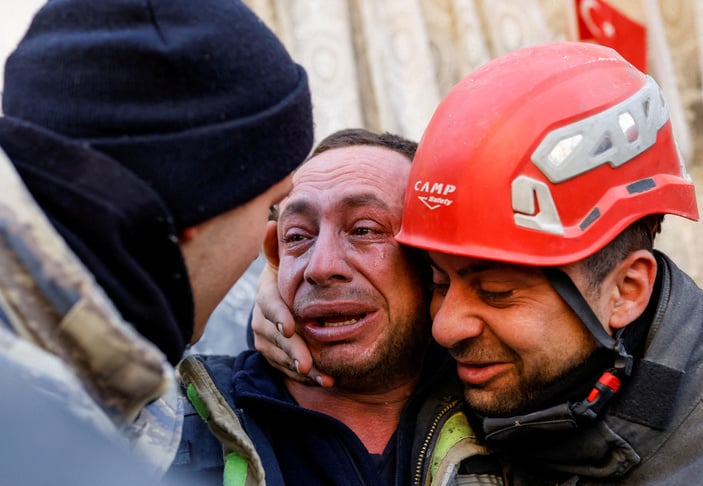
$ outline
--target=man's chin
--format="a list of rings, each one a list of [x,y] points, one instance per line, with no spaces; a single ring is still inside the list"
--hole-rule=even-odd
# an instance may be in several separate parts
[[[511,416],[525,404],[531,398],[523,393],[507,392],[503,391],[499,392],[493,390],[477,389],[470,387],[466,387],[464,396],[467,403],[472,410],[479,415],[486,417],[504,417]]]
[[[354,392],[367,393],[372,393],[385,391],[389,385],[397,380],[400,374],[400,370],[382,364],[383,360],[375,359],[372,355],[360,360],[358,355],[353,357],[347,357],[343,359],[337,358],[328,361],[322,360],[314,362],[314,366],[320,371],[333,377],[335,381],[335,388],[343,389]]]
[[[384,390],[386,381],[378,376],[377,371],[357,368],[345,367],[336,367],[323,369],[318,367],[319,370],[333,377],[335,381],[335,388],[360,393],[372,393]]]

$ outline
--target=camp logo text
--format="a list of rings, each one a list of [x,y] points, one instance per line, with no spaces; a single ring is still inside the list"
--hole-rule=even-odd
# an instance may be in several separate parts
[[[414,184],[413,188],[417,193],[421,193],[417,197],[423,204],[431,210],[437,209],[442,206],[450,206],[453,202],[451,196],[456,190],[456,186],[451,184],[418,180]]]

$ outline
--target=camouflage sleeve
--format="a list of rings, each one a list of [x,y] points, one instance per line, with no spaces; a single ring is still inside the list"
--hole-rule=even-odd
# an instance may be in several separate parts
[[[145,405],[152,402],[167,391],[173,380],[173,369],[158,348],[144,339],[122,318],[89,272],[68,247],[31,196],[5,154],[0,149],[0,297],[1,319],[9,323],[17,334],[57,357],[78,376],[85,389],[116,424],[131,424]]]

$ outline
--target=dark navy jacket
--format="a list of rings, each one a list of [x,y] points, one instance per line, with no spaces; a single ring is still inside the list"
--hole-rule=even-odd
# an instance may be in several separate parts
[[[461,387],[455,375],[453,362],[443,350],[434,344],[423,367],[423,375],[413,395],[404,409],[399,426],[384,455],[370,455],[362,443],[348,427],[334,418],[297,406],[285,388],[279,372],[273,369],[257,351],[246,351],[235,358],[216,356],[196,358],[206,365],[208,372],[229,404],[236,412],[247,434],[252,440],[264,466],[267,485],[282,484],[291,485],[368,485],[409,484],[415,464],[411,464],[425,436],[422,431],[428,429],[440,409],[447,408],[448,404],[461,402]],[[221,446],[194,410],[186,417],[183,440],[170,474],[192,474],[203,484],[206,477],[210,477],[213,484],[222,484],[223,463]]]

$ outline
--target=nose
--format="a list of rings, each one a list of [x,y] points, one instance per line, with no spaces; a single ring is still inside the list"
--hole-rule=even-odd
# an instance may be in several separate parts
[[[305,269],[304,278],[309,284],[319,286],[328,286],[340,282],[347,282],[352,280],[352,272],[350,267],[347,262],[346,254],[342,237],[331,230],[321,229],[313,245],[310,250],[310,257]]]
[[[437,343],[446,348],[451,348],[462,341],[477,337],[484,331],[484,322],[477,314],[470,294],[467,290],[450,286],[444,297],[435,293],[431,305],[433,317],[432,326],[432,333]]]

